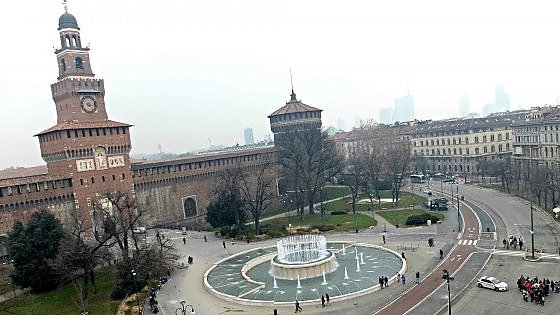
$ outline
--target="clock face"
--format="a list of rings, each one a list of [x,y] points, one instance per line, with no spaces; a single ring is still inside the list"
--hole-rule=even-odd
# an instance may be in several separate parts
[[[91,96],[83,96],[81,100],[81,106],[84,111],[88,113],[91,113],[96,112],[97,108],[97,106],[95,98]]]

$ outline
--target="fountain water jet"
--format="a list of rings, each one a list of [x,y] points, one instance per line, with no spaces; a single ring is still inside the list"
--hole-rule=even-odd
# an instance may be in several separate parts
[[[332,272],[338,265],[336,257],[332,252],[328,251],[325,237],[321,235],[296,235],[277,240],[277,255],[271,259],[272,275],[279,279],[294,280],[298,278],[304,279],[318,277],[322,274]]]
[[[300,289],[302,288],[300,280],[300,278],[298,275],[297,282],[297,288]]]
[[[342,255],[345,256],[345,244],[342,244]]]
[[[366,264],[365,263],[363,259],[363,253],[364,252],[360,253],[360,264],[362,265]]]
[[[356,259],[356,263],[357,269],[356,267],[356,272],[360,272],[360,263],[358,259]]]
[[[344,278],[345,280],[349,279],[347,271],[347,269],[345,266],[344,271]]]
[[[323,282],[320,284],[325,285],[327,284],[325,273],[324,269],[322,272],[323,278]]]
[[[274,277],[273,282],[273,288],[278,288],[277,284],[276,277]]]

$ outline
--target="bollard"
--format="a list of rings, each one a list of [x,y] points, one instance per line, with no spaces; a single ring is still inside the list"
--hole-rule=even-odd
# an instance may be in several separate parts
[[[278,313],[277,309],[274,309],[273,313],[274,315],[278,315]]]
[[[490,232],[490,228],[488,226],[486,230],[488,231],[486,232]]]

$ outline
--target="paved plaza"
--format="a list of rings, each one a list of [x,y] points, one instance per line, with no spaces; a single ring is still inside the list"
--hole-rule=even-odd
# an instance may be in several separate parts
[[[537,233],[536,247],[550,249],[548,254],[538,262],[523,261],[523,252],[493,247],[502,238],[519,232],[530,245],[530,235],[525,235],[526,215],[512,215],[510,211],[523,212],[525,205],[522,201],[505,195],[476,187],[460,186],[472,206],[478,206],[488,215],[481,219],[476,216],[480,209],[473,211],[465,203],[461,205],[462,221],[466,228],[465,232],[458,236],[456,209],[446,212],[446,219],[440,224],[414,228],[396,228],[377,215],[378,226],[358,233],[325,233],[328,241],[360,242],[384,246],[399,253],[404,252],[407,258],[406,285],[394,283],[387,288],[366,295],[344,300],[332,299],[330,305],[323,308],[319,300],[302,303],[303,314],[340,314],[350,311],[354,314],[447,314],[447,287],[441,277],[443,268],[449,269],[455,278],[451,283],[451,290],[453,314],[486,314],[499,310],[511,314],[527,314],[532,313],[553,314],[560,306],[560,294],[551,294],[544,307],[524,302],[516,288],[516,280],[521,275],[560,280],[559,255],[550,251],[557,243],[556,227],[544,213],[535,210],[535,223],[545,231]],[[224,250],[222,240],[209,233],[189,232],[187,243],[183,245],[181,232],[168,230],[165,235],[174,240],[181,256],[181,263],[187,266],[186,257],[194,256],[194,263],[186,268],[179,268],[173,272],[170,280],[157,295],[163,314],[174,314],[182,299],[193,305],[197,314],[222,314],[231,313],[258,314],[272,314],[275,308],[280,315],[294,312],[294,305],[250,306],[228,301],[211,295],[203,283],[203,275],[216,262],[237,253],[255,248],[275,245],[276,240],[248,243],[237,242],[233,245],[228,240]],[[508,283],[510,290],[506,292],[496,292],[476,287],[476,279],[483,275],[492,275]],[[478,230],[486,224],[494,225],[496,233],[489,233],[491,237]],[[421,283],[416,285],[414,280],[416,271],[421,274]],[[435,239],[435,247],[428,247],[427,241],[430,237]],[[443,261],[439,259],[439,248],[444,249],[445,257]],[[385,226],[387,230],[385,245],[382,240]],[[506,200],[508,206],[507,211],[500,207]],[[203,241],[205,234],[209,242]]]

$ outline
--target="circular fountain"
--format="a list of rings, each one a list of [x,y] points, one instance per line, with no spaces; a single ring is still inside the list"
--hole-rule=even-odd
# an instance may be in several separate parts
[[[332,271],[338,266],[335,255],[331,252],[327,250],[327,245],[326,238],[321,235],[297,235],[284,238],[277,241],[277,256],[273,257],[271,261],[272,275],[277,278],[291,280],[313,278]]]
[[[321,293],[328,293],[331,299],[340,300],[363,295],[380,289],[378,280],[379,276],[387,276],[390,283],[397,281],[397,273],[403,274],[406,269],[406,262],[399,253],[376,245],[348,241],[328,242],[321,236],[298,236],[279,240],[275,246],[270,246],[253,248],[225,258],[215,263],[204,275],[204,283],[210,293],[233,302],[248,305],[292,304],[295,299],[303,303],[312,301],[319,302]]]

